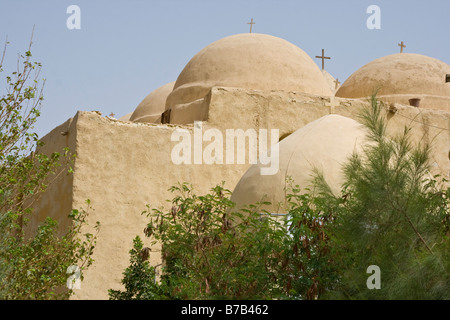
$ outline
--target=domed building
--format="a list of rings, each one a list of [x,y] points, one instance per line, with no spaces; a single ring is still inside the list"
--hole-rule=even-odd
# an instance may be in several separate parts
[[[369,96],[373,93],[375,89],[379,89],[378,93],[378,97],[386,102],[398,103],[417,106],[425,108],[450,111],[450,84],[446,82],[446,75],[450,73],[450,65],[436,59],[418,54],[406,53],[400,53],[383,57],[375,60],[362,67],[354,73],[345,81],[336,94],[337,97],[348,98],[364,98]]]
[[[327,115],[306,125],[279,142],[279,172],[274,175],[260,175],[262,165],[259,163],[251,166],[241,178],[233,192],[231,200],[235,202],[238,209],[247,205],[254,204],[263,200],[272,203],[261,208],[273,213],[286,213],[286,193],[289,189],[289,184],[291,179],[294,186],[299,185],[302,190],[306,188],[313,188],[312,181],[315,169],[321,172],[335,194],[339,193],[343,179],[342,165],[353,152],[358,152],[365,139],[365,131],[360,123],[349,118],[338,115]]]
[[[137,122],[156,123],[161,123],[161,115],[165,109],[165,103],[168,95],[172,92],[175,82],[171,82],[158,88],[147,95],[134,111],[129,118],[129,121]]]
[[[191,123],[195,120],[206,120],[206,106],[203,101],[213,86],[218,86],[273,91],[298,92],[322,96],[329,96],[333,95],[319,69],[312,59],[302,50],[293,44],[283,39],[269,35],[252,33],[228,36],[209,45],[196,54],[188,63],[179,75],[172,93],[167,97],[166,106],[168,122],[181,124],[186,123]]]

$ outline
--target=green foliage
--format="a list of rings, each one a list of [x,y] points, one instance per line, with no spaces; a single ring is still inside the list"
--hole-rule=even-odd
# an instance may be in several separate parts
[[[290,234],[284,244],[285,251],[284,256],[280,259],[286,267],[278,270],[278,275],[290,299],[312,300],[321,298],[323,294],[336,287],[338,280],[339,267],[335,258],[336,250],[331,244],[333,235],[331,229],[336,217],[330,202],[325,201],[323,197],[308,190],[302,194],[298,185],[294,186],[292,184],[287,193],[288,211],[287,220],[288,226],[286,231]]]
[[[66,280],[70,275],[66,273],[68,267],[77,264],[83,269],[87,268],[92,262],[91,256],[95,243],[96,236],[89,233],[82,235],[80,229],[86,225],[87,210],[73,210],[69,217],[74,225],[61,236],[56,221],[48,217],[38,228],[35,235],[25,235],[34,204],[50,183],[65,171],[60,169],[62,157],[70,167],[71,158],[68,149],[64,149],[64,154],[54,153],[49,156],[33,152],[37,146],[43,146],[36,134],[31,131],[40,114],[40,109],[43,98],[39,75],[42,64],[31,61],[31,41],[30,48],[24,55],[20,55],[16,71],[6,78],[6,93],[0,96],[0,299],[46,299],[67,298],[73,291],[65,290]],[[6,45],[0,63],[0,72],[2,72],[6,49]]]
[[[449,231],[449,204],[450,188],[445,189],[437,179],[429,174],[429,164],[430,146],[426,144],[413,145],[410,136],[411,129],[406,127],[401,134],[388,138],[386,121],[382,114],[383,106],[373,95],[369,108],[363,110],[361,117],[362,122],[368,129],[368,141],[362,154],[354,154],[344,167],[345,183],[341,197],[327,196],[323,200],[336,204],[333,209],[337,218],[332,229],[336,240],[334,246],[340,250],[341,264],[346,267],[342,270],[342,276],[339,287],[331,296],[338,298],[365,299],[449,299],[450,286]],[[366,285],[367,275],[366,270],[369,265],[378,265],[381,271],[381,290],[369,290]]]
[[[82,271],[93,263],[91,256],[96,243],[96,235],[86,233],[82,235],[81,228],[86,225],[87,210],[81,210],[72,210],[70,217],[73,222],[72,227],[62,236],[58,236],[58,225],[57,221],[48,217],[39,227],[34,237],[25,237],[22,232],[21,236],[9,237],[2,245],[2,255],[9,267],[8,274],[0,285],[0,289],[3,294],[2,299],[67,299],[74,291],[67,289],[66,282],[70,275],[67,271],[70,266],[77,265]],[[98,224],[94,228],[98,230]]]
[[[162,256],[164,264],[160,281],[155,285],[154,269],[150,269],[149,276],[138,277],[145,267],[140,259],[141,244],[131,251],[131,266],[126,269],[122,283],[126,286],[124,292],[110,290],[110,299],[128,299],[137,296],[158,299],[254,299],[295,298],[316,299],[325,288],[330,286],[334,279],[321,273],[320,268],[329,262],[327,253],[329,249],[325,243],[328,238],[325,229],[327,217],[319,224],[319,211],[313,207],[308,196],[299,194],[299,189],[294,189],[290,201],[293,208],[286,217],[277,218],[260,208],[263,202],[240,211],[233,210],[234,204],[230,199],[231,192],[219,185],[212,189],[210,193],[203,196],[197,196],[187,183],[170,188],[176,194],[171,202],[172,206],[168,211],[153,209],[143,212],[151,218],[145,230],[145,235],[162,244]],[[332,265],[328,264],[327,268],[332,269]],[[303,273],[302,277],[298,277],[299,272]]]
[[[124,271],[124,278],[122,281],[125,287],[125,291],[115,290],[109,290],[109,295],[111,300],[158,300],[166,298],[164,291],[156,282],[156,274],[155,267],[150,266],[150,264],[147,260],[148,256],[148,249],[144,250],[143,244],[139,236],[137,236],[133,241],[134,245],[132,250],[130,250],[130,266]]]
[[[11,75],[6,77],[6,94],[0,96],[0,161],[9,160],[19,154],[28,153],[32,151],[33,142],[37,142],[37,135],[30,131],[40,114],[40,107],[43,100],[43,84],[41,87],[39,77],[41,67],[40,63],[31,61],[31,40],[30,46],[25,55],[20,55],[17,68]],[[6,43],[0,63],[0,72],[3,72],[3,64],[6,51]]]
[[[171,187],[171,191],[177,193],[172,201],[172,208],[168,211],[153,209],[146,212],[151,220],[145,230],[146,235],[163,244],[163,259],[165,263],[159,286],[167,298],[176,299],[223,298],[269,297],[274,294],[270,284],[272,282],[270,268],[272,261],[270,254],[273,246],[279,242],[281,233],[276,233],[276,228],[270,227],[275,222],[271,219],[260,220],[258,212],[248,210],[248,216],[228,212],[234,204],[229,200],[230,191],[218,186],[211,190],[210,194],[198,197],[187,184]]]

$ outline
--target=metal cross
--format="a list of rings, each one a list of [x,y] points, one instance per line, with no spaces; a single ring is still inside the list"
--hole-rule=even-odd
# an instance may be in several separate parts
[[[327,59],[331,59],[331,57],[325,57],[324,53],[324,49],[322,49],[322,56],[316,56],[316,58],[318,58],[322,59],[322,70],[324,70],[324,60]]]
[[[406,44],[405,46],[403,41],[397,45],[401,47],[400,52],[401,53],[403,53],[403,48],[407,47],[406,46]]]
[[[255,22],[253,22],[253,18],[250,20],[252,21],[246,24],[250,24],[250,33],[252,33],[252,27],[254,23],[255,25]]]

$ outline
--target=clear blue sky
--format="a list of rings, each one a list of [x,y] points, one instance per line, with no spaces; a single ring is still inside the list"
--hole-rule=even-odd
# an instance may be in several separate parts
[[[77,110],[100,110],[105,116],[113,112],[119,117],[132,111],[148,93],[167,82],[174,81],[190,58],[207,45],[226,36],[250,31],[248,23],[252,17],[256,23],[253,27],[253,32],[269,34],[283,38],[297,45],[312,57],[320,55],[322,47],[331,60],[326,61],[326,70],[342,81],[363,65],[379,57],[399,52],[398,42],[404,41],[407,46],[404,52],[419,53],[436,58],[450,64],[450,0],[417,1],[413,0],[318,0],[301,1],[265,0],[229,0],[225,1],[205,0],[111,0],[107,1],[93,0],[86,1],[76,0],[0,0],[0,43],[3,47],[6,36],[11,43],[6,56],[6,70],[0,77],[4,78],[16,64],[17,53],[26,51],[33,26],[35,25],[34,45],[32,49],[33,57],[43,64],[42,77],[46,78],[42,116],[35,127],[40,137],[74,115]],[[67,7],[73,4],[81,8],[81,30],[70,30],[66,27]],[[381,30],[369,30],[366,26],[366,21],[370,15],[365,12],[369,5],[378,5],[381,10]],[[4,93],[5,86],[1,81],[0,94]],[[314,59],[319,66],[321,60]]]

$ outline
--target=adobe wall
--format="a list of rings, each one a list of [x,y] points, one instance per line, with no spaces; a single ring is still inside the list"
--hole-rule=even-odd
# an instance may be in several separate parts
[[[358,114],[362,107],[367,104],[366,100],[314,96],[300,93],[275,91],[269,92],[232,88],[215,87],[211,90],[208,123],[212,127],[220,127],[225,121],[229,127],[234,127],[279,128],[281,137],[298,129],[310,122],[330,113],[339,114],[359,121]],[[388,133],[393,135],[401,133],[405,125],[413,127],[411,132],[414,142],[425,141],[432,144],[432,152],[434,172],[442,174],[448,179],[450,178],[450,161],[449,157],[450,145],[450,112],[438,110],[417,108],[395,103],[396,113],[386,112],[388,123]],[[330,99],[334,101],[330,104]]]
[[[68,228],[70,222],[68,216],[72,209],[72,197],[73,175],[67,171],[72,164],[67,161],[69,158],[63,156],[65,152],[64,148],[69,148],[69,153],[74,153],[76,149],[76,139],[77,135],[76,122],[76,116],[74,121],[72,117],[62,124],[58,126],[41,139],[45,144],[38,148],[37,152],[49,155],[57,151],[61,156],[60,161],[61,167],[55,168],[55,175],[50,177],[46,182],[48,186],[46,191],[40,194],[33,204],[34,212],[27,226],[26,232],[29,234],[34,232],[39,224],[47,217],[51,217],[59,221],[60,232]]]
[[[138,235],[149,244],[148,239],[144,239],[143,231],[149,219],[141,214],[149,203],[152,207],[169,206],[165,200],[174,198],[168,189],[179,182],[188,182],[193,184],[197,194],[203,194],[222,181],[226,181],[225,187],[232,190],[249,165],[195,165],[174,164],[171,159],[171,151],[176,142],[171,142],[171,134],[178,126],[166,125],[154,125],[125,122],[104,118],[93,112],[79,112],[77,119],[77,154],[73,186],[73,208],[83,207],[86,199],[90,199],[93,208],[89,216],[90,225],[94,225],[95,221],[100,221],[101,229],[93,257],[96,263],[86,271],[81,290],[76,290],[75,299],[107,299],[107,289],[119,289],[122,273],[129,263],[129,251],[132,247],[132,239]],[[160,260],[158,247],[154,247],[150,257],[152,263],[158,264]],[[192,133],[193,126],[183,127]]]

